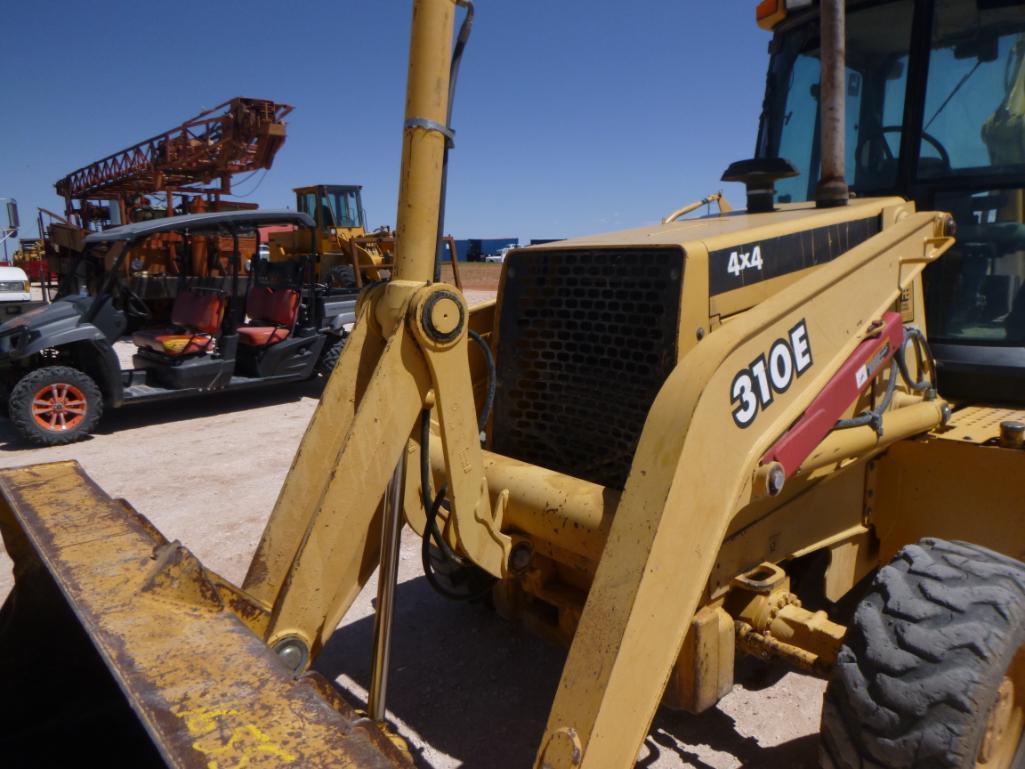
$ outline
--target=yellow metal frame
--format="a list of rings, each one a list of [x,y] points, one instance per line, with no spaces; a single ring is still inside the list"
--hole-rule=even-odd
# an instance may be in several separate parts
[[[456,0],[415,0],[393,279],[362,291],[352,334],[304,436],[241,589],[229,584],[90,484],[75,466],[57,465],[0,472],[0,524],[20,575],[50,573],[113,670],[148,725],[166,723],[152,693],[180,692],[173,728],[152,727],[152,738],[173,754],[209,722],[189,713],[222,713],[224,697],[238,694],[226,679],[237,675],[251,693],[273,683],[254,726],[278,750],[298,757],[297,735],[327,744],[323,731],[298,732],[290,708],[305,697],[275,663],[267,647],[300,673],[325,643],[381,559],[382,498],[393,479],[402,484],[405,521],[422,534],[426,515],[414,473],[423,450],[417,426],[426,411],[435,415],[429,460],[437,487],[446,482],[450,507],[442,514],[443,537],[462,557],[498,579],[494,594],[498,608],[571,645],[534,766],[557,769],[631,766],[665,693],[672,704],[696,711],[709,707],[730,687],[735,649],[782,659],[820,673],[830,666],[844,629],[820,612],[807,611],[792,592],[785,566],[812,552],[829,553],[822,579],[825,595],[837,599],[905,542],[923,535],[965,536],[981,526],[956,514],[969,492],[955,490],[958,468],[976,467],[995,519],[982,527],[981,539],[1013,554],[1025,553],[1025,541],[1010,486],[1023,451],[993,444],[993,415],[955,415],[933,394],[901,385],[876,430],[867,426],[829,433],[781,489],[768,486],[761,457],[801,416],[886,312],[899,311],[905,322],[924,325],[920,272],[951,246],[946,214],[916,211],[899,199],[856,200],[842,209],[793,205],[776,212],[680,221],[545,248],[664,248],[680,255],[683,267],[677,363],[650,407],[624,490],[610,489],[483,449],[477,419],[486,367],[467,342],[471,327],[496,349],[508,264],[497,301],[471,311],[458,289],[433,281]],[[879,220],[881,232],[824,264],[713,296],[709,291],[710,254],[733,246],[871,217]],[[804,324],[814,360],[746,429],[733,420],[730,392],[735,376],[798,324]],[[206,687],[186,686],[179,658],[160,657],[206,627],[212,658],[199,671]],[[367,737],[341,750],[359,766],[385,766],[393,759],[376,727],[366,727]],[[548,629],[524,609],[524,595],[557,607],[558,622]],[[209,729],[201,735],[236,761],[253,758]],[[876,403],[883,383],[874,379],[848,412]],[[513,545],[523,542],[534,555],[526,567],[510,564]],[[135,670],[103,643],[138,649]],[[985,423],[984,440],[963,440],[970,418]],[[353,727],[351,715],[332,705],[348,735]],[[150,615],[161,638],[153,638],[138,617]],[[101,542],[89,540],[99,519]]]

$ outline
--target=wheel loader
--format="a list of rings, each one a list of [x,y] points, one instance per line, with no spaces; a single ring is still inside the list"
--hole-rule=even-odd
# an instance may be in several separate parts
[[[831,768],[1020,767],[1025,763],[1025,493],[1025,413],[1013,409],[1014,308],[1024,254],[1014,241],[1021,224],[1018,87],[1023,5],[993,0],[893,0],[889,2],[761,2],[757,18],[774,29],[769,84],[757,157],[732,164],[723,178],[746,185],[747,208],[514,251],[505,260],[497,300],[470,308],[456,288],[434,280],[455,80],[474,10],[468,0],[414,0],[394,276],[363,290],[352,334],[302,440],[242,585],[230,584],[122,501],[108,497],[73,461],[0,471],[0,528],[15,565],[16,586],[0,613],[0,744],[5,766],[101,765],[140,767],[399,767],[411,765],[401,737],[385,721],[400,531],[406,525],[419,535],[425,579],[454,600],[488,595],[501,614],[569,647],[535,761],[536,769],[632,767],[659,706],[701,713],[730,691],[738,655],[777,661],[828,679],[822,714],[821,764]],[[369,696],[360,712],[310,666],[375,571],[378,575]],[[922,151],[959,93],[922,91],[935,52],[967,81],[975,116],[960,110],[950,129],[978,141],[964,123],[992,126],[980,152],[954,150],[940,168]],[[956,192],[969,202],[953,211],[922,208],[916,200]],[[934,329],[950,350],[940,372],[927,334]],[[981,359],[972,378],[970,355],[1001,344],[1006,360]],[[891,126],[893,98],[903,111],[897,148]],[[978,397],[945,394],[945,374],[953,390],[977,384]],[[981,84],[1005,90],[988,106]]]
[[[394,263],[395,236],[388,226],[368,233],[361,192],[362,185],[313,185],[294,189],[296,197],[296,210],[308,215],[316,221],[316,247],[319,257],[316,267],[319,280],[328,285],[342,288],[361,289],[364,283],[387,279]],[[271,234],[269,240],[269,260],[286,261],[312,249],[308,233],[279,232]],[[456,287],[462,289],[455,240],[451,235],[440,239],[439,261],[443,251],[448,256]]]

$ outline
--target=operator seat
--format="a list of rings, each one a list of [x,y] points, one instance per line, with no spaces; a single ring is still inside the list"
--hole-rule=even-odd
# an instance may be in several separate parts
[[[266,347],[277,343],[289,337],[294,329],[299,307],[299,293],[293,288],[274,288],[254,284],[248,290],[246,302],[246,313],[250,320],[237,328],[240,343],[250,347]]]
[[[142,350],[148,350],[172,357],[179,357],[206,352],[212,345],[222,323],[226,303],[223,293],[216,291],[202,291],[187,289],[178,294],[173,304],[170,326],[138,330],[132,337],[133,343]]]

